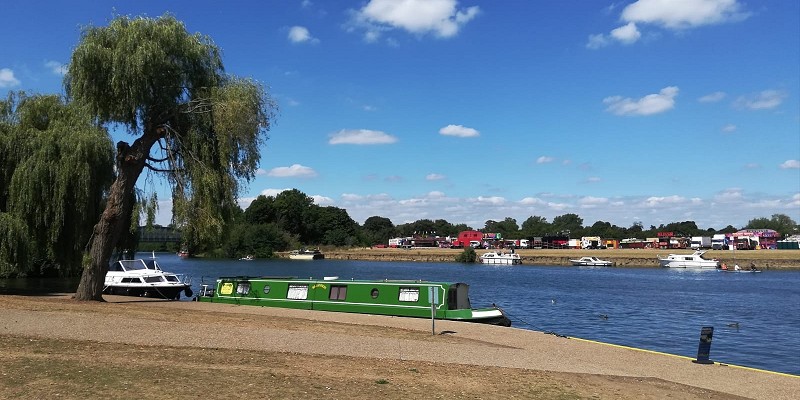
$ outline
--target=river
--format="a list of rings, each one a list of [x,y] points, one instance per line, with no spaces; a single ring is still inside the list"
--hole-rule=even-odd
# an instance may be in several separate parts
[[[218,276],[284,276],[311,277],[338,276],[344,279],[419,279],[433,281],[460,281],[470,285],[470,298],[474,308],[494,303],[505,310],[516,328],[530,329],[696,358],[698,349],[700,331],[703,326],[714,326],[710,359],[719,362],[800,375],[800,271],[765,271],[761,273],[724,273],[716,271],[692,271],[656,268],[596,268],[549,266],[485,266],[478,264],[326,260],[308,261],[274,260],[235,261],[227,260],[182,259],[173,254],[156,254],[164,270],[192,275],[195,294],[199,291],[202,283],[212,283]],[[77,281],[17,280],[0,280],[0,289],[13,287],[74,291]]]

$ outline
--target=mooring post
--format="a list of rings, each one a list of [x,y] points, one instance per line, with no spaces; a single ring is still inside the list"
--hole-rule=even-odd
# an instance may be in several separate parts
[[[713,364],[713,361],[709,360],[710,350],[713,334],[713,326],[710,327],[702,327],[701,330],[698,351],[696,360],[693,360],[694,363],[703,364]]]

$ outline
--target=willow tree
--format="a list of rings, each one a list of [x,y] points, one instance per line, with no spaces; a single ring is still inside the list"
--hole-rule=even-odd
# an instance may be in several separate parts
[[[0,100],[0,276],[21,276],[51,274],[63,276],[72,276],[81,271],[83,250],[102,207],[103,199],[112,180],[113,147],[106,130],[99,127],[85,110],[54,95],[39,95],[29,96],[23,93],[10,93],[6,100]]]
[[[163,177],[172,189],[174,223],[184,229],[184,234],[199,239],[218,238],[232,213],[242,184],[253,178],[260,158],[260,146],[265,143],[276,106],[262,86],[251,80],[225,75],[218,47],[206,36],[189,33],[181,22],[168,14],[158,18],[115,17],[106,27],[90,27],[83,30],[80,40],[72,55],[66,80],[67,93],[75,101],[86,106],[101,123],[121,127],[133,138],[132,144],[121,140],[116,145],[116,175],[99,221],[94,227],[80,283],[75,296],[79,300],[102,300],[103,281],[112,253],[120,238],[136,219],[135,211],[137,181],[144,170]]]

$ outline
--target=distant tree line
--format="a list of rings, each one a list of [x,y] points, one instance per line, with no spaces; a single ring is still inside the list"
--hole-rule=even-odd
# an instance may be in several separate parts
[[[530,216],[520,226],[514,218],[506,218],[502,221],[487,220],[483,227],[472,227],[465,224],[453,224],[443,219],[422,219],[409,223],[396,225],[387,217],[373,216],[366,219],[363,225],[356,223],[345,210],[337,207],[315,205],[312,198],[296,189],[291,189],[274,196],[259,196],[236,219],[226,240],[220,245],[209,243],[195,247],[190,250],[233,258],[248,254],[261,258],[270,257],[274,252],[303,247],[371,246],[388,243],[389,238],[421,236],[456,236],[459,232],[467,230],[478,230],[488,233],[500,233],[503,238],[515,239],[559,235],[575,238],[586,236],[598,236],[605,239],[644,238],[657,236],[658,232],[670,231],[679,236],[710,236],[716,233],[730,233],[747,228],[773,229],[784,235],[798,232],[798,224],[786,215],[776,214],[769,218],[756,218],[740,229],[730,225],[720,230],[699,228],[694,221],[677,222],[644,228],[640,221],[628,227],[620,227],[604,221],[598,221],[591,225],[584,225],[582,217],[571,213],[555,217],[550,223],[542,216]]]

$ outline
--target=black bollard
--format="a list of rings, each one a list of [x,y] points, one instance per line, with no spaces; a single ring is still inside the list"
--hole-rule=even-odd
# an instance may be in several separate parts
[[[697,359],[692,361],[692,362],[700,364],[713,364],[714,362],[709,359],[710,350],[713,334],[713,327],[702,327],[701,329],[700,338],[697,356]]]

